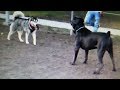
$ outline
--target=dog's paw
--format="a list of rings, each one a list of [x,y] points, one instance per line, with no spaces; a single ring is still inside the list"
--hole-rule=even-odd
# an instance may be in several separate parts
[[[101,72],[95,71],[94,70],[93,74],[99,75],[100,73]]]
[[[77,65],[75,63],[71,62],[69,63],[72,65]]]
[[[112,71],[116,72],[116,71],[115,67]]]
[[[84,60],[83,64],[87,64],[86,60],[85,62]]]
[[[10,38],[7,38],[7,40],[10,40]]]
[[[36,44],[32,44],[35,46],[36,46]]]
[[[24,40],[20,40],[20,42],[24,42]]]
[[[36,43],[33,43],[33,45],[36,45]]]
[[[29,44],[29,42],[26,42],[26,44]]]

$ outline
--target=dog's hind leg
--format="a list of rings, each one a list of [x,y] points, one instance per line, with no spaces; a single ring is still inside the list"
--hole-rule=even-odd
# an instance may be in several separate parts
[[[10,40],[11,35],[15,32],[11,30],[10,30],[8,34],[7,39]]]
[[[100,74],[100,72],[104,65],[103,62],[103,57],[105,52],[106,51],[102,49],[98,49],[98,53],[97,51],[98,55],[99,64],[98,68],[94,71],[94,74]]]
[[[111,48],[110,46],[107,50],[109,54],[112,61],[113,67],[113,71],[116,71],[114,59],[113,54],[113,48],[111,44]]]
[[[35,46],[36,44],[36,29],[33,33],[32,31],[33,43]]]
[[[89,50],[85,50],[85,61],[82,63],[86,64],[88,59],[88,54]]]
[[[23,33],[23,31],[17,31],[19,40],[21,41],[19,42],[24,42],[24,41],[21,37]]]
[[[14,23],[13,22],[10,26],[10,30],[8,34],[7,39],[10,40],[11,35],[16,31],[12,29],[14,28],[13,27]]]

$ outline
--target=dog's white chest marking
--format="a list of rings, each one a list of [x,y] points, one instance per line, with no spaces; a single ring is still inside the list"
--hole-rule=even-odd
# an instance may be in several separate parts
[[[34,21],[30,21],[31,26],[36,27],[36,24],[38,23],[32,22]]]

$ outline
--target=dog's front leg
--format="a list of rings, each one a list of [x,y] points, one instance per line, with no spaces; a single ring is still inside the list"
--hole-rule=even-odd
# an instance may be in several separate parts
[[[88,59],[88,54],[89,50],[85,50],[85,61],[82,63],[86,64]]]
[[[74,60],[71,64],[71,65],[75,65],[75,64],[78,54],[80,47],[80,43],[79,39],[76,38],[75,45],[75,50],[74,48],[75,55],[74,56]]]
[[[28,35],[29,37],[30,32],[26,32],[25,35],[26,44],[29,44],[28,39]]]
[[[33,40],[33,44],[36,45],[36,29],[32,34]]]
[[[78,55],[79,49],[77,46],[74,51],[75,52],[74,59],[74,60],[71,64],[71,65],[75,65],[76,60]]]

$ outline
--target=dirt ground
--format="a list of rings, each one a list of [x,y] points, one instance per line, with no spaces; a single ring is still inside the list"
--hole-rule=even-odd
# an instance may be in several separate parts
[[[74,36],[72,36],[72,37],[67,34],[63,34],[52,32],[48,32],[41,28],[41,30],[37,32],[37,44],[35,47],[32,43],[32,40],[31,35],[29,39],[31,44],[27,45],[24,43],[19,42],[17,37],[17,33],[15,33],[11,38],[11,42],[6,39],[8,32],[9,28],[5,26],[0,25],[0,79],[120,79],[120,59],[119,54],[120,56],[120,50],[119,46],[120,46],[118,43],[114,43],[114,53],[117,71],[118,72],[112,72],[112,66],[110,58],[108,54],[109,53],[105,53],[104,60],[104,67],[100,75],[94,75],[93,72],[95,69],[98,63],[96,50],[91,50],[89,54],[89,58],[88,63],[87,65],[83,64],[82,63],[84,59],[84,51],[80,49],[79,55],[77,59],[77,65],[75,66],[69,65],[71,64],[69,63],[73,61],[74,51]],[[24,39],[24,34],[23,37]]]

